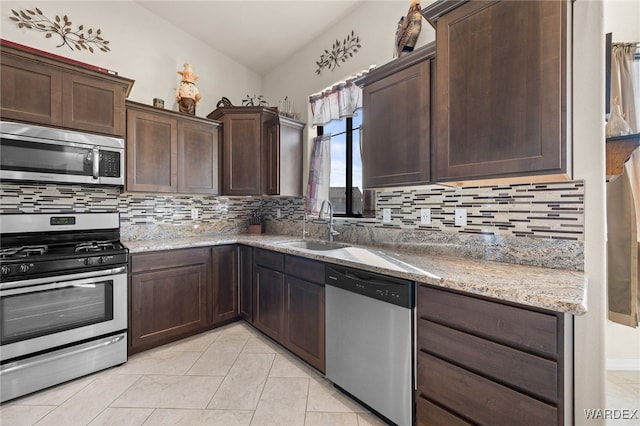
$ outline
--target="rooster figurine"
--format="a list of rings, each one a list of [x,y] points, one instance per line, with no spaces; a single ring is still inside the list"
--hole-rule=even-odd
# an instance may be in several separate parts
[[[420,33],[422,21],[421,8],[418,0],[412,0],[411,4],[406,16],[403,16],[398,23],[395,40],[395,44],[394,57],[400,57],[403,53],[413,51]]]

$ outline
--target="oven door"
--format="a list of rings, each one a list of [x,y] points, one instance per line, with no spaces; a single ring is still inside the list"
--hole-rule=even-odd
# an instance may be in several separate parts
[[[125,330],[127,326],[127,280],[126,265],[118,268],[70,275],[27,280],[0,284],[0,318],[1,360],[4,361],[42,351]]]

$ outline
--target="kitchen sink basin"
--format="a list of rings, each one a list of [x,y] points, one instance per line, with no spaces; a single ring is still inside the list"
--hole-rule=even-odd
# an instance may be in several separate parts
[[[317,251],[326,251],[339,249],[349,247],[349,245],[343,243],[319,241],[303,240],[296,241],[289,241],[280,243],[281,246],[304,249],[308,250]]]

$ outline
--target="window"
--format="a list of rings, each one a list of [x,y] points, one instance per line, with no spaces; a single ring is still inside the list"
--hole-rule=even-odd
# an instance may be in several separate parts
[[[360,134],[362,118],[362,109],[358,109],[353,117],[344,117],[339,120],[333,120],[324,126],[317,126],[317,135],[330,134],[331,158],[331,172],[329,194],[329,198],[334,208],[334,214],[338,216],[355,217],[374,216],[373,207],[374,191],[362,189],[362,162],[360,152]]]

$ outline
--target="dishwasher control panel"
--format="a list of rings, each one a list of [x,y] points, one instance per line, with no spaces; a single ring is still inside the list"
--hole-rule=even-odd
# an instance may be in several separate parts
[[[325,266],[325,284],[363,295],[385,302],[411,309],[415,307],[414,292],[414,283],[413,281],[360,270],[341,266],[329,264]]]

